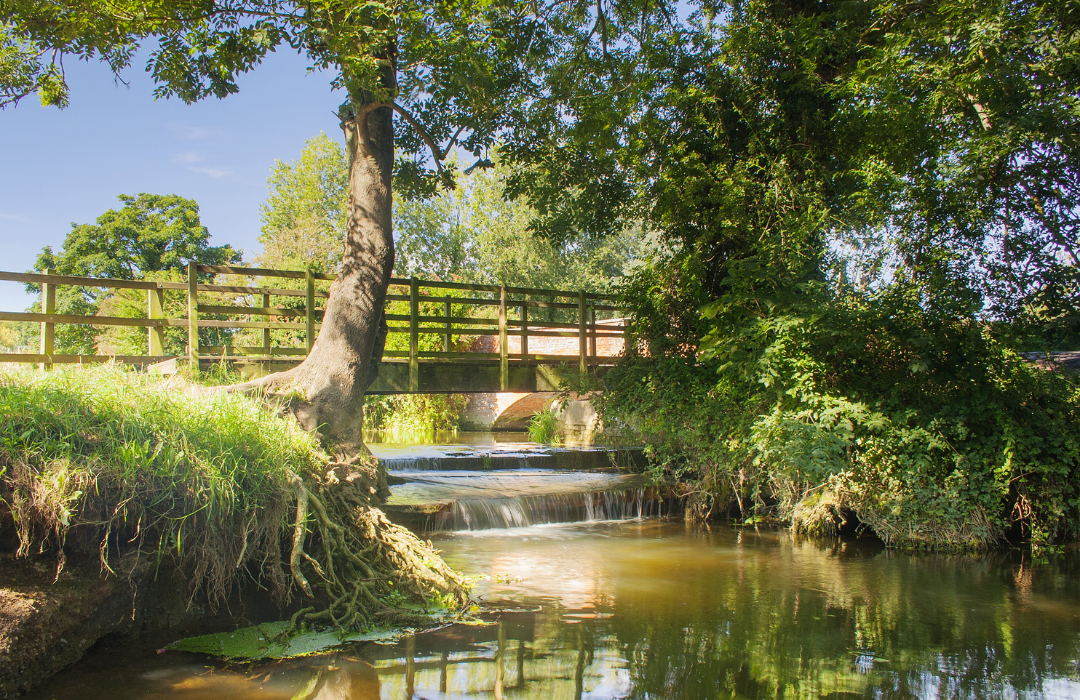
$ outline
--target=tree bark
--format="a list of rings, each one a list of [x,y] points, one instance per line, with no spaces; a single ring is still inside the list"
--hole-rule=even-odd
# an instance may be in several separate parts
[[[392,174],[394,159],[393,103],[376,101],[369,93],[356,91],[338,113],[346,136],[349,171],[348,215],[342,267],[331,287],[320,332],[307,358],[296,368],[231,388],[240,391],[260,391],[288,398],[288,406],[305,429],[318,432],[327,449],[342,461],[367,452],[362,439],[364,393],[377,374],[387,330],[384,315],[384,301],[394,263],[392,220]],[[383,83],[392,96],[396,87],[396,72],[390,60],[383,72]]]

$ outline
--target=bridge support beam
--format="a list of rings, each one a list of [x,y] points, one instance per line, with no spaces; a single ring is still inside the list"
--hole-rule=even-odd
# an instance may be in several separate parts
[[[368,390],[369,394],[431,393],[468,393],[560,391],[561,387],[578,379],[580,369],[572,365],[537,364],[511,365],[505,369],[505,384],[503,369],[498,362],[456,363],[421,363],[417,368],[417,379],[415,389],[410,380],[411,371],[408,362],[384,362],[380,364],[378,377]],[[608,366],[593,367],[596,376],[602,376]]]

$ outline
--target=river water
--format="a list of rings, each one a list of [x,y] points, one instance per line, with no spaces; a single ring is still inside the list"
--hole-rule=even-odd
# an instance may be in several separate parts
[[[1080,552],[1073,550],[1033,563],[1030,553],[1013,550],[981,555],[934,555],[889,551],[873,541],[808,541],[774,529],[688,526],[676,518],[637,517],[643,513],[618,511],[621,519],[464,530],[430,535],[451,565],[474,578],[481,624],[458,625],[409,637],[394,645],[358,644],[334,653],[284,661],[233,665],[198,655],[100,644],[88,657],[32,696],[40,698],[290,699],[459,698],[836,698],[1080,698]]]

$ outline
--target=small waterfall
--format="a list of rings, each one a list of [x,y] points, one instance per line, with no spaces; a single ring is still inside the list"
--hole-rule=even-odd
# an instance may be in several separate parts
[[[636,488],[627,490],[531,495],[497,498],[459,500],[429,519],[427,530],[432,531],[454,531],[525,527],[539,524],[602,521],[607,520],[630,520],[663,515],[663,502],[652,489]]]

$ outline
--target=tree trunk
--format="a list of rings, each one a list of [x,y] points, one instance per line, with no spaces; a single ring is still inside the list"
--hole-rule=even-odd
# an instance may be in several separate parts
[[[394,158],[392,107],[358,90],[338,113],[346,136],[349,170],[348,218],[341,272],[331,285],[321,329],[308,357],[294,369],[232,388],[241,391],[261,391],[289,398],[289,407],[306,430],[318,432],[328,450],[342,460],[367,452],[362,439],[364,393],[376,375],[387,331],[384,315],[384,301],[394,262],[394,245],[392,233],[392,173]],[[391,96],[396,86],[395,69],[388,65],[382,78]]]

